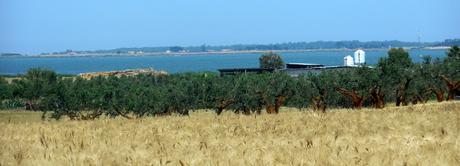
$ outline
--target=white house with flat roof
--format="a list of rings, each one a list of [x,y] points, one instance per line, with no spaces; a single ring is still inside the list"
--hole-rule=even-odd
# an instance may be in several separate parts
[[[344,57],[344,66],[356,66],[354,64],[354,60],[352,56],[350,55],[348,55]]]
[[[354,52],[354,64],[356,65],[360,65],[365,64],[365,52],[363,50],[359,49],[358,50]]]

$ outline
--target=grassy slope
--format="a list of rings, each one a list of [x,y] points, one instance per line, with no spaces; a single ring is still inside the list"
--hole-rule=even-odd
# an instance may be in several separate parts
[[[371,110],[365,109],[360,111],[336,110],[325,114],[313,112],[301,112],[286,108],[278,115],[258,115],[246,116],[227,113],[219,117],[210,112],[197,112],[188,117],[171,116],[131,120],[121,119],[101,119],[93,121],[38,121],[40,114],[33,113],[23,113],[1,112],[0,118],[0,165],[68,165],[72,163],[78,165],[124,165],[128,164],[139,165],[151,164],[156,165],[170,164],[175,165],[332,165],[415,165],[460,165],[459,142],[460,102],[440,103],[436,103],[398,108],[390,107],[383,110]]]

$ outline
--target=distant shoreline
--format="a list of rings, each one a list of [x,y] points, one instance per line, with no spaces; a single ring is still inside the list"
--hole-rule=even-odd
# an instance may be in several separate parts
[[[297,53],[319,51],[352,51],[357,49],[341,48],[335,49],[312,49],[290,50],[253,50],[231,51],[219,51],[197,52],[174,52],[170,53],[162,52],[151,52],[128,54],[130,53],[113,53],[109,52],[105,53],[89,53],[67,54],[61,54],[39,55],[12,56],[0,56],[0,58],[16,57],[35,58],[49,58],[82,57],[125,57],[130,56],[134,57],[141,56],[176,56],[199,55],[208,55],[223,54],[227,55],[238,54],[260,54],[272,51],[278,53]],[[445,50],[451,47],[426,47],[422,48],[408,47],[404,49],[436,50]],[[369,48],[363,50],[374,51],[389,50],[389,48]]]

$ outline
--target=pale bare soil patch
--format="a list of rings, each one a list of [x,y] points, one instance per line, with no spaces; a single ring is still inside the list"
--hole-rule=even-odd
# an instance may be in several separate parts
[[[17,112],[2,112],[0,120],[0,165],[460,165],[459,138],[460,102],[445,102],[440,104],[435,103],[397,108],[392,106],[382,110],[365,109],[358,111],[341,109],[326,113],[321,113],[284,108],[278,116],[265,114],[247,116],[228,113],[218,116],[212,112],[199,111],[188,117],[177,116],[153,117],[131,120],[119,118],[113,119],[104,118],[92,121],[44,121],[26,117],[24,121],[8,118]],[[41,116],[33,113],[29,116]]]

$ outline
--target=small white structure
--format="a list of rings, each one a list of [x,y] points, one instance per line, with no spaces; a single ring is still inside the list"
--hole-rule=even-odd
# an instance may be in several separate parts
[[[344,57],[344,66],[354,66],[354,61],[352,56],[348,55]]]
[[[355,50],[354,57],[354,61],[356,65],[360,65],[365,64],[365,52],[363,50],[359,49],[356,52]]]

